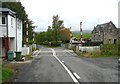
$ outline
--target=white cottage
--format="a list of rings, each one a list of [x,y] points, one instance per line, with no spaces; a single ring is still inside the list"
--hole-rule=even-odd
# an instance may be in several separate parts
[[[10,51],[21,51],[22,49],[22,21],[18,18],[16,17],[16,13],[13,11],[7,8],[0,8],[0,56],[3,57],[1,56],[6,56],[7,52]]]

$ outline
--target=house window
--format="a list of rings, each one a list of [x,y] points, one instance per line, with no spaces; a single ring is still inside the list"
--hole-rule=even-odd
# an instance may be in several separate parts
[[[2,17],[2,24],[6,24],[5,17]]]
[[[107,39],[109,40],[109,44],[111,44],[111,39]]]
[[[117,39],[114,39],[114,44],[117,44]]]
[[[11,18],[11,26],[13,29],[13,18]]]
[[[99,34],[100,36],[100,32],[99,30]]]
[[[110,29],[109,31],[111,34],[112,30],[112,29]]]

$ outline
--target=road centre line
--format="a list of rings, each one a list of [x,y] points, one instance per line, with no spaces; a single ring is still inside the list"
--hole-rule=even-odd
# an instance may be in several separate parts
[[[65,69],[73,80],[76,84],[80,83],[78,81],[71,72],[59,59],[56,55],[56,51],[55,53],[54,49],[51,48],[51,49],[53,53],[53,55],[58,61]]]

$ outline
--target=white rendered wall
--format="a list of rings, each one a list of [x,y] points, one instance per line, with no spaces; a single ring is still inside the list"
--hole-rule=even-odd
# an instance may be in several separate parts
[[[22,51],[22,21],[19,19],[17,19],[17,51]]]
[[[16,18],[12,17],[13,16],[8,15],[8,37],[16,37]],[[13,25],[11,25],[11,17],[13,20]]]
[[[3,36],[7,35],[6,26],[6,24],[2,24],[2,16],[6,17],[4,15],[0,15],[0,37],[5,37]]]

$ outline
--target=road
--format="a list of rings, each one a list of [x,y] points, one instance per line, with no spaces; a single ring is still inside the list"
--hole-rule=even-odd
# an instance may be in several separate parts
[[[88,82],[118,82],[118,72],[117,63],[116,59],[111,59],[115,61],[111,61],[111,62],[106,61],[107,63],[105,66],[105,61],[104,59],[104,64],[102,64],[102,60],[101,59],[101,63],[99,62],[98,62],[99,64],[97,64],[97,61],[100,61],[98,59],[95,63],[95,61],[91,62],[92,61],[87,60],[84,58],[79,57],[73,52],[69,50],[64,49],[59,47],[60,48],[48,48],[42,47],[35,57],[34,57],[32,62],[28,64],[27,64],[22,68],[19,71],[17,75],[14,79],[14,81],[19,82],[68,82],[72,83],[77,82],[75,83]],[[111,65],[112,63],[114,67],[109,66]],[[102,67],[103,66],[105,67]]]

